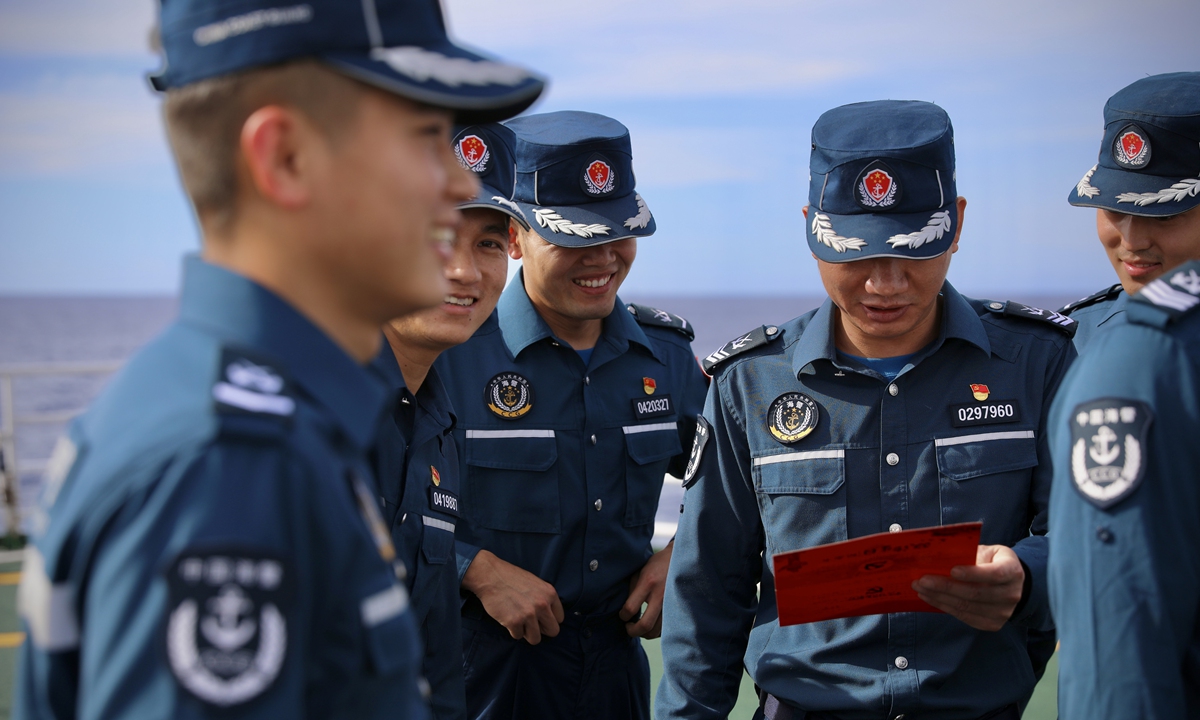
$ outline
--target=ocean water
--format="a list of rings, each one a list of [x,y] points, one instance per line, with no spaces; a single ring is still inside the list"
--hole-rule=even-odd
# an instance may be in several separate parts
[[[177,302],[174,297],[100,298],[66,297],[0,297],[0,373],[13,367],[59,363],[107,363],[123,361],[162,330],[176,314]],[[41,485],[40,470],[29,467],[47,459],[64,423],[21,424],[22,416],[81,411],[104,386],[109,374],[53,376],[14,376],[13,381],[14,412],[17,417],[16,446],[18,464],[23,466],[19,490],[22,504],[26,508],[36,500]],[[622,299],[664,309],[688,319],[697,334],[693,346],[698,357],[705,356],[733,338],[763,324],[778,324],[820,305],[821,297],[629,297]],[[672,535],[682,491],[677,481],[668,478],[659,508],[657,534],[660,543]],[[1014,297],[1035,306],[1057,308],[1074,297]]]

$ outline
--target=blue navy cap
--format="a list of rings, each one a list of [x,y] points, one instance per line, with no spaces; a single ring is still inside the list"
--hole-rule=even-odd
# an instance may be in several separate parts
[[[923,260],[941,255],[951,247],[957,228],[955,161],[952,123],[943,109],[929,102],[888,100],[846,105],[824,112],[813,127],[810,166],[809,212],[806,224],[808,244],[819,260],[841,262],[884,256]]]
[[[550,243],[566,247],[586,247],[628,238],[651,236],[656,230],[655,221],[646,204],[636,192],[629,132],[623,124],[604,115],[575,111],[563,111],[516,118],[505,123],[516,134],[517,174],[515,198],[528,218],[533,230]]]
[[[448,38],[438,0],[304,0],[300,2],[285,0],[161,0],[160,33],[166,66],[150,80],[160,92],[229,73],[307,57],[314,58],[357,80],[424,104],[455,110],[469,121],[499,120],[517,114],[532,104],[544,88],[544,81],[523,68],[497,62],[455,45]]]
[[[1102,208],[1126,214],[1154,217],[1163,217],[1182,213],[1200,204],[1200,72],[1179,72],[1143,78],[1122,89],[1109,99],[1104,108],[1105,129],[1097,164],[1086,173],[1069,195],[1069,203],[1076,206]]]
[[[530,226],[524,212],[513,200],[516,182],[515,147],[516,141],[513,131],[500,123],[487,123],[463,128],[456,133],[452,145],[455,156],[461,165],[475,174],[480,183],[480,191],[474,199],[459,205],[459,209],[484,208],[499,211],[511,217],[528,230]]]

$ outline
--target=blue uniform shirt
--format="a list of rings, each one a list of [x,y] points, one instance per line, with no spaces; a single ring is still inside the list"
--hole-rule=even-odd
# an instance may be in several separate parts
[[[425,648],[424,675],[430,684],[433,715],[440,720],[455,720],[466,717],[462,648],[458,640],[461,631],[459,581],[455,566],[454,531],[460,514],[458,456],[452,431],[455,424],[449,397],[433,367],[415,395],[408,390],[391,347],[386,340],[372,366],[397,393],[390,417],[384,420],[375,454],[384,517],[398,551],[405,563],[414,617],[420,628]]]
[[[587,364],[567,343],[555,338],[526,295],[521,274],[506,288],[495,313],[468,342],[444,353],[438,360],[460,422],[456,432],[463,471],[463,516],[458,533],[460,575],[481,547],[553,584],[567,612],[582,615],[616,612],[629,594],[628,579],[650,557],[655,515],[665,473],[671,468],[680,475],[704,396],[705,382],[685,336],[673,329],[640,324],[618,299]]]
[[[1200,500],[1200,443],[1200,299],[1200,262],[1191,262],[1151,283],[1127,303],[1127,321],[1099,335],[1065,378],[1051,415],[1050,436],[1056,471],[1051,503],[1054,538],[1050,560],[1050,593],[1060,632],[1059,707],[1063,720],[1106,717],[1151,720],[1200,716]],[[1147,300],[1150,295],[1169,305],[1159,306]]]
[[[186,718],[239,716],[328,718],[427,717],[418,687],[419,646],[405,588],[398,583],[393,550],[370,490],[375,483],[365,460],[387,397],[385,388],[294,309],[257,284],[193,257],[187,260],[179,319],[130,361],[62,442],[47,481],[48,522],[29,555],[21,589],[23,612],[31,640],[22,648],[16,703],[17,718]]]
[[[1076,321],[1077,328],[1073,341],[1078,352],[1082,354],[1087,346],[1101,329],[1113,326],[1124,320],[1125,308],[1129,296],[1119,283],[1066,306],[1058,312]]]
[[[942,292],[942,326],[938,340],[913,356],[893,382],[872,370],[836,361],[832,301],[795,320],[742,337],[709,358],[720,358],[704,412],[710,438],[694,452],[666,590],[663,633],[664,677],[655,701],[658,718],[724,718],[734,705],[743,663],[758,686],[785,702],[806,711],[825,711],[840,718],[973,718],[1029,697],[1036,681],[1026,646],[1027,630],[1051,628],[1045,584],[1046,524],[1051,475],[1044,425],[1050,397],[1076,352],[1057,321],[1014,303],[984,303],[962,297],[947,282]],[[770,559],[775,554],[877,533],[979,520],[983,521],[981,543],[1012,545],[1029,572],[1028,594],[1010,622],[997,633],[976,631],[947,614],[909,613],[867,616],[782,627],[778,624]],[[788,401],[812,412],[807,421],[782,425]]]

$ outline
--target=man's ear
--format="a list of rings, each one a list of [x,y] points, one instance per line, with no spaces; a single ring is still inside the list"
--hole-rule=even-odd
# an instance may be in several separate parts
[[[300,209],[312,200],[313,173],[320,171],[322,160],[319,156],[325,149],[322,136],[306,119],[293,110],[281,106],[269,105],[260,108],[250,115],[242,127],[239,143],[242,163],[253,191],[268,202],[290,210]]]
[[[514,223],[510,221],[509,230],[509,241],[508,253],[509,257],[514,260],[520,260],[523,255],[521,244],[523,240],[523,231],[518,229]]]
[[[806,203],[806,205],[802,207],[802,213],[803,217],[807,220],[809,207]]]
[[[951,253],[957,253],[960,236],[961,236],[967,203],[966,197],[958,196],[956,201],[957,219],[957,225],[954,239],[950,248]]]

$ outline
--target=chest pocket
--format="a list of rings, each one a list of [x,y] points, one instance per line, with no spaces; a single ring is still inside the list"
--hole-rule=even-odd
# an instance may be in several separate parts
[[[1005,432],[982,433],[937,439],[934,443],[940,477],[939,486],[943,524],[982,520],[984,524],[981,544],[1011,544],[1028,535],[1030,516],[1030,490],[1032,483],[1032,470],[1038,465],[1036,437],[1033,430],[1017,430]]]
[[[421,520],[424,526],[422,530],[422,552],[425,560],[431,564],[440,565],[445,563],[453,551],[455,523],[445,519],[422,515]]]
[[[752,472],[766,538],[767,551],[769,555],[847,539],[844,449],[824,449],[812,451],[792,452],[753,458]]]
[[[560,533],[561,520],[556,438],[553,430],[521,429],[517,430],[467,430],[465,456],[467,467],[463,507],[472,521],[481,527],[500,531],[551,533]]]
[[[626,465],[626,489],[627,503],[623,525],[629,528],[654,522],[668,461],[682,452],[677,423],[673,421],[627,426],[623,428],[628,457]]]

